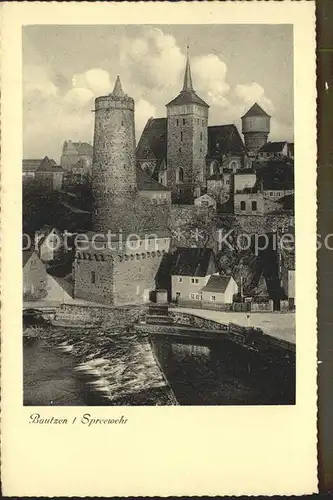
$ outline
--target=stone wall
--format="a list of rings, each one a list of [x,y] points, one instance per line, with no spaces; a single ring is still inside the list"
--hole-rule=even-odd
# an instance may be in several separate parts
[[[114,304],[114,264],[112,258],[107,255],[105,260],[96,260],[93,255],[89,254],[91,259],[81,259],[77,255],[73,265],[74,293],[74,298],[78,298],[110,305]]]
[[[190,314],[178,311],[169,311],[169,315],[171,316],[174,321],[174,323],[179,324],[191,326],[198,328],[202,328],[212,330],[220,331],[224,331],[228,330],[228,324],[219,323],[211,320]]]
[[[155,289],[155,278],[163,257],[163,253],[159,256],[155,253],[154,257],[151,252],[146,252],[137,259],[134,255],[128,256],[128,259],[119,260],[118,257],[114,267],[114,301],[115,305],[126,304],[140,304],[148,301],[150,297],[150,293]]]
[[[178,106],[168,108],[168,133],[167,154],[168,186],[172,189],[173,193],[178,193],[178,190],[185,186],[195,187],[196,186],[204,186],[205,182],[205,160],[207,152],[208,136],[208,130],[207,126],[208,116],[208,109],[204,107],[190,104],[185,107]],[[183,185],[176,183],[176,170],[181,167],[183,170],[184,176]]]
[[[129,307],[102,307],[87,305],[67,304],[63,304],[59,310],[61,317],[73,320],[87,321],[96,320],[102,320],[109,325],[120,326],[131,326],[133,323],[137,322],[140,316],[141,308],[133,306]]]

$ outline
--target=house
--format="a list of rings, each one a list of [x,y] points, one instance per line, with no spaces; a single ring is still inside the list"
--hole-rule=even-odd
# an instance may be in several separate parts
[[[63,252],[63,239],[62,234],[58,229],[46,226],[43,229],[39,230],[35,233],[35,247],[38,252],[39,258],[44,262],[50,262],[55,260],[61,256]]]
[[[290,150],[286,141],[281,142],[268,142],[261,147],[258,152],[258,160],[262,161],[266,161],[272,159],[280,159],[289,157],[288,151]]]
[[[238,215],[263,215],[265,211],[264,197],[261,191],[261,184],[258,180],[255,172],[250,170],[240,173],[240,172],[234,175],[234,213]]]
[[[217,203],[215,199],[211,196],[207,194],[205,194],[199,197],[194,200],[194,205],[196,206],[208,208],[212,208],[216,209]]]
[[[230,304],[233,302],[233,298],[238,292],[238,286],[232,276],[221,276],[217,274],[213,274],[209,279],[206,285],[202,288],[201,293],[203,303],[225,304]]]
[[[156,204],[171,204],[171,190],[161,184],[151,177],[151,175],[137,166],[137,183],[138,193],[141,198],[148,199],[151,203]]]
[[[33,180],[35,180],[35,175],[37,170],[41,163],[42,163],[43,159],[23,159],[22,162],[22,179],[24,183]],[[52,159],[49,160],[53,166],[56,166],[56,162]]]
[[[183,301],[196,301],[201,300],[201,290],[207,283],[211,275],[217,272],[215,256],[212,248],[178,248],[174,257],[174,262],[171,271],[171,294],[172,300]]]
[[[264,196],[269,199],[274,200],[280,199],[280,198],[294,194],[294,182],[286,180],[278,181],[272,180],[267,178],[263,179],[262,186]]]
[[[35,251],[31,250],[24,250],[22,258],[23,278],[23,299],[28,301],[29,300],[38,300],[46,296],[47,292],[47,275],[44,263],[40,259]]]
[[[74,285],[69,279],[62,277],[48,275],[47,284],[47,298],[46,300],[54,302],[65,303],[69,303],[73,301],[73,291]]]
[[[81,161],[81,164],[91,173],[91,169],[93,157],[93,147],[90,143],[84,142],[73,142],[70,140],[64,142],[62,152],[60,163],[64,171],[69,171]]]
[[[71,167],[71,170],[65,170],[64,175],[64,181],[63,179],[64,186],[69,187],[78,185],[87,184],[91,173],[91,165],[85,160],[81,158],[78,162]]]
[[[46,155],[36,170],[35,175],[35,179],[38,184],[40,188],[48,190],[58,190],[62,189],[64,172],[62,167],[55,165]]]

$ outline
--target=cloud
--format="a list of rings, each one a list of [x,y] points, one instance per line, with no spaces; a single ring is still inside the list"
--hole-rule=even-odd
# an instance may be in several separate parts
[[[179,84],[180,75],[183,70],[185,61],[185,56],[177,45],[174,37],[163,33],[160,29],[154,28],[142,33],[142,36],[134,39],[125,39],[121,49],[120,58],[121,65],[127,73],[129,80],[144,88],[148,88],[156,91],[160,91],[173,86]]]
[[[47,155],[59,160],[63,142],[68,139],[88,141],[93,140],[93,107],[96,96],[109,94],[113,88],[116,72],[120,74],[124,91],[135,99],[136,109],[135,115],[137,142],[147,121],[151,116],[158,117],[166,116],[165,104],[175,97],[182,88],[183,77],[186,57],[173,36],[164,33],[159,29],[144,28],[140,31],[140,35],[133,38],[126,36],[116,41],[118,49],[112,55],[112,67],[107,71],[102,67],[93,67],[61,77],[52,73],[52,68],[41,64],[24,65],[24,156],[41,157]],[[191,58],[191,67],[194,87],[200,97],[210,105],[210,124],[220,124],[235,123],[241,131],[240,117],[257,101],[272,117],[270,140],[287,139],[292,140],[292,123],[285,123],[283,110],[276,110],[264,87],[255,81],[239,83],[231,87],[228,81],[228,68],[223,58],[223,53],[218,55],[209,53]]]
[[[207,100],[208,104],[223,107],[223,108],[227,106],[229,102],[226,96],[228,94],[230,87],[226,81],[227,69],[226,64],[217,56],[209,53],[208,55],[194,58],[191,65],[195,89],[202,94],[203,98]]]
[[[255,82],[250,83],[236,85],[234,92],[236,99],[239,99],[242,103],[244,107],[250,106],[256,102],[269,114],[274,112],[275,108],[271,100],[265,95],[265,91],[263,87]]]
[[[146,123],[149,118],[156,116],[156,108],[146,100],[140,99],[135,106],[135,119],[136,131],[136,135],[137,143],[140,138],[141,134]]]
[[[99,96],[97,95],[108,94],[113,90],[113,86],[110,80],[110,76],[108,72],[103,69],[99,68],[93,68],[88,70],[81,74],[75,74],[72,79],[72,84],[74,88],[81,88],[90,89],[94,95]]]

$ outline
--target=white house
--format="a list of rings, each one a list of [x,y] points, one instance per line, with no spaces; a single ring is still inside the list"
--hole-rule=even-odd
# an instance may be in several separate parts
[[[208,302],[218,304],[232,304],[234,295],[238,293],[238,286],[233,277],[229,276],[221,276],[217,274],[213,274],[209,279],[206,284],[201,291],[202,298],[202,302]]]
[[[206,207],[211,207],[216,209],[217,202],[216,201],[213,197],[208,195],[209,194],[205,194],[201,196],[200,196],[194,200],[194,204],[195,206]]]

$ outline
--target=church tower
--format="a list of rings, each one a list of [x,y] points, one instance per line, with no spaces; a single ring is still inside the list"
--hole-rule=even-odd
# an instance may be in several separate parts
[[[194,197],[200,196],[201,188],[205,186],[205,161],[207,152],[208,134],[208,114],[209,106],[196,93],[193,87],[190,64],[189,53],[187,49],[187,57],[184,77],[183,88],[178,96],[166,105],[167,109],[167,185],[171,188],[174,199],[181,199],[191,202]]]
[[[137,191],[135,149],[134,99],[125,95],[118,75],[112,94],[95,98],[95,111],[94,148],[92,171],[93,213],[93,231],[103,231],[124,229],[122,215],[124,207],[130,208]]]

